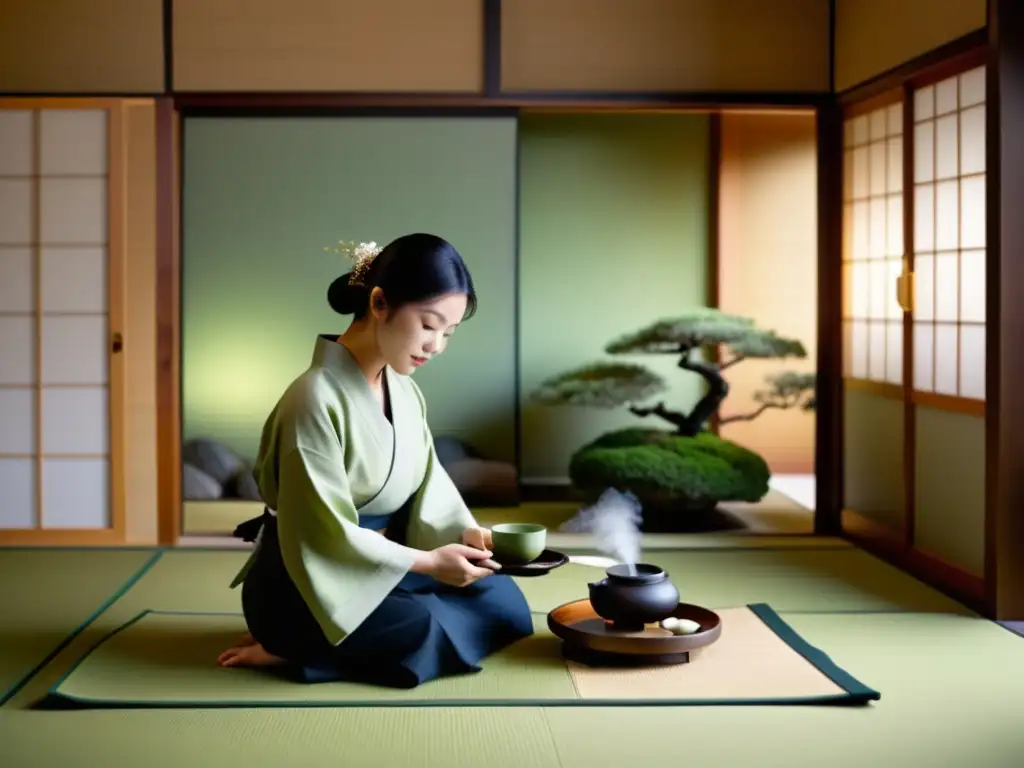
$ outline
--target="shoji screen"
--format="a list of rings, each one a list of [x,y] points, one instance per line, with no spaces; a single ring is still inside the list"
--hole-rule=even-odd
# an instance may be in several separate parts
[[[916,391],[983,401],[985,396],[985,269],[986,223],[985,71],[982,66],[914,91],[914,269],[916,276],[916,305],[914,309],[914,363],[913,386]]]
[[[111,353],[111,333],[120,327],[121,243],[115,216],[122,168],[118,158],[120,119],[117,105],[58,101],[9,103],[0,108],[0,429],[0,529],[38,532],[42,541],[55,532],[69,532],[68,540],[89,541],[89,534],[113,534],[122,524],[113,475],[119,471],[117,429],[122,401],[120,356]]]

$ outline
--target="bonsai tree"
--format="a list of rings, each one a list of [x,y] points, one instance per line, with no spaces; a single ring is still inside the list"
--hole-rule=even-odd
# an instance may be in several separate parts
[[[800,341],[779,337],[774,331],[757,329],[752,320],[711,309],[703,309],[675,319],[659,321],[635,333],[621,337],[608,345],[604,351],[612,355],[663,354],[678,356],[678,367],[702,376],[708,388],[689,413],[668,409],[663,401],[649,407],[638,404],[664,391],[667,387],[663,379],[643,366],[617,363],[596,363],[572,370],[544,381],[532,395],[532,401],[546,405],[570,405],[606,408],[626,407],[638,417],[657,416],[672,425],[677,435],[695,437],[719,409],[729,392],[729,386],[721,372],[749,358],[806,358],[806,351]],[[768,378],[769,389],[760,391],[755,396],[761,407],[753,414],[726,418],[719,422],[751,420],[769,408],[785,409],[805,404],[814,386],[814,374],[787,373]],[[729,356],[722,362],[707,361],[703,352],[708,346]]]
[[[611,342],[604,351],[612,355],[666,354],[678,357],[677,367],[702,377],[706,385],[704,394],[688,412],[670,409],[663,401],[651,406],[643,404],[666,390],[666,381],[642,365],[615,362],[593,363],[545,380],[531,395],[533,402],[544,405],[568,405],[609,409],[625,407],[638,417],[657,416],[672,429],[629,428],[606,434],[575,452],[568,471],[575,486],[594,499],[609,486],[635,494],[644,506],[645,527],[651,528],[651,517],[684,509],[712,510],[722,500],[757,502],[767,493],[770,472],[764,460],[754,452],[706,431],[706,423],[719,411],[730,390],[722,372],[750,358],[805,358],[807,353],[800,341],[779,337],[774,331],[758,329],[751,319],[704,308],[678,318],[661,321]],[[766,387],[754,394],[757,407],[749,413],[719,418],[719,424],[753,420],[768,409],[814,408],[814,374],[785,372],[766,376]],[[654,527],[679,530],[680,525],[671,522]]]

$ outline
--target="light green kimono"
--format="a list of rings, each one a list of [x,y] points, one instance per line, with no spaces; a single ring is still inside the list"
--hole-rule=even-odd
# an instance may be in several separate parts
[[[436,456],[421,391],[410,378],[385,369],[392,419],[390,424],[366,377],[346,347],[323,335],[317,339],[311,367],[288,387],[264,425],[254,475],[266,505],[276,512],[281,553],[287,571],[331,644],[338,644],[364,621],[408,572],[414,560],[411,551],[372,530],[358,527],[359,517],[394,513],[415,495],[407,533],[407,547],[425,550],[460,541],[465,529],[478,525]],[[255,551],[232,583],[232,588],[243,582],[261,544],[258,540]]]

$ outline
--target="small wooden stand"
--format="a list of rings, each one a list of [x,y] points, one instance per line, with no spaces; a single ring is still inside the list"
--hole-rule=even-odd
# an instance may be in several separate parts
[[[548,628],[563,641],[562,653],[567,660],[593,667],[618,667],[670,665],[689,663],[691,651],[713,644],[721,634],[721,619],[714,611],[690,604],[680,604],[672,615],[677,618],[695,621],[701,626],[695,634],[675,635],[655,624],[646,626],[640,630],[624,630],[596,615],[588,599],[566,603],[548,613]]]

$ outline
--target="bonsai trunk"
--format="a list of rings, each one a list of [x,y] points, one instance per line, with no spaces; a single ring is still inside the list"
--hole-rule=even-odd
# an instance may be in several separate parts
[[[689,360],[689,350],[688,349],[679,360],[678,367],[697,373],[703,377],[707,383],[708,390],[686,418],[685,423],[679,426],[679,434],[690,437],[696,436],[702,429],[704,425],[719,408],[729,392],[729,385],[721,375],[717,365]]]
[[[672,424],[676,429],[677,434],[683,435],[688,426],[688,416],[678,412],[667,409],[663,402],[652,407],[646,408],[634,406],[630,406],[629,410],[635,415],[642,417],[646,417],[650,415],[656,415]]]
[[[688,415],[667,409],[663,402],[651,408],[629,407],[632,413],[641,417],[656,415],[672,424],[676,429],[676,434],[687,437],[694,437],[702,430],[704,425],[719,408],[729,392],[729,385],[721,375],[717,365],[690,360],[689,355],[692,348],[683,348],[678,367],[700,374],[707,383],[709,389]]]

